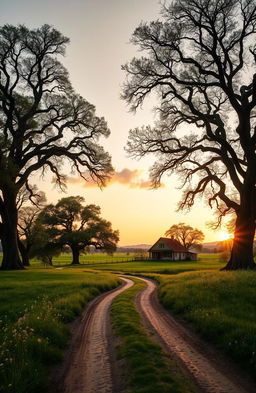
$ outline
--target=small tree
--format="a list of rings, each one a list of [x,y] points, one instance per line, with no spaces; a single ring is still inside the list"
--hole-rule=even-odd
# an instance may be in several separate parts
[[[83,206],[84,198],[79,196],[73,196],[69,197],[63,198],[55,205],[49,205],[39,214],[39,220],[48,232],[50,240],[61,247],[65,245],[69,246],[72,252],[72,264],[79,264],[79,254],[89,246],[93,246],[97,249],[101,249],[112,254],[116,249],[116,245],[119,239],[118,232],[113,230],[110,222],[105,220],[100,217],[100,207],[93,204],[89,205]]]
[[[255,71],[256,57],[256,13],[255,0],[176,0],[165,3],[162,12],[162,20],[157,20],[150,23],[143,23],[135,30],[132,41],[143,52],[143,56],[134,59],[124,67],[128,77],[124,89],[123,97],[135,111],[151,93],[155,93],[161,103],[158,108],[159,120],[154,127],[144,127],[131,131],[127,149],[132,156],[141,157],[151,153],[155,155],[157,160],[151,171],[153,184],[158,185],[164,173],[178,173],[184,193],[180,208],[189,208],[193,206],[196,197],[205,195],[211,208],[216,205],[220,218],[232,210],[236,216],[233,247],[226,269],[256,268],[253,258],[253,242],[256,224],[256,115],[256,75]]]
[[[98,143],[99,136],[109,136],[109,130],[104,119],[95,116],[95,107],[74,92],[69,80],[67,71],[59,61],[60,56],[64,55],[69,39],[49,25],[45,25],[38,29],[29,29],[24,26],[17,26],[6,25],[0,28],[0,195],[1,235],[3,250],[2,269],[17,269],[22,267],[19,255],[17,231],[17,195],[22,186],[28,185],[28,180],[32,173],[40,170],[43,174],[48,170],[52,173],[57,184],[61,187],[65,184],[65,175],[62,171],[64,160],[68,161],[71,169],[77,172],[86,180],[89,176],[102,185],[112,171],[110,157]]]
[[[204,239],[204,235],[202,231],[194,228],[184,223],[178,223],[180,224],[175,224],[170,227],[165,233],[166,236],[173,238],[178,241],[188,250],[192,247],[200,247]]]

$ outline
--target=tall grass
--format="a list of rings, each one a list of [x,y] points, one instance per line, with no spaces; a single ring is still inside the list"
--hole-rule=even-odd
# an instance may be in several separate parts
[[[184,377],[178,376],[176,367],[172,364],[173,368],[170,369],[170,362],[167,366],[167,359],[160,346],[152,341],[147,335],[141,324],[140,316],[134,304],[135,296],[147,285],[139,280],[135,280],[135,285],[114,299],[111,309],[111,315],[115,333],[121,340],[118,348],[119,358],[125,360],[127,366],[123,376],[126,385],[125,392],[130,393],[192,393],[193,389]]]
[[[159,294],[160,300],[165,307],[175,313],[180,314],[183,318],[192,323],[196,331],[223,351],[245,369],[255,378],[256,372],[256,272],[218,272],[220,271],[208,272],[194,272],[185,273],[174,276],[154,276],[160,283]]]
[[[0,392],[27,393],[46,392],[48,371],[51,365],[61,360],[62,356],[62,349],[66,346],[69,335],[69,329],[66,323],[72,321],[81,311],[87,302],[99,294],[118,285],[119,279],[107,273],[86,272],[81,269],[65,269],[57,271],[52,269],[37,270],[36,269],[18,272],[0,272],[1,301],[0,306]]]

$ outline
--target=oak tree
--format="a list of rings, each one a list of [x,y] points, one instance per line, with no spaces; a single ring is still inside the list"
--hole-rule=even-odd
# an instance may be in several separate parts
[[[131,131],[128,143],[128,150],[132,156],[140,157],[153,153],[157,159],[151,170],[151,176],[154,186],[158,185],[164,173],[178,173],[184,192],[180,205],[180,209],[192,207],[196,197],[205,196],[210,206],[218,210],[220,219],[229,212],[234,212],[236,219],[233,247],[226,269],[256,268],[253,258],[253,242],[255,230],[256,210],[256,150],[256,75],[255,71],[256,57],[256,10],[255,1],[249,0],[174,0],[163,7],[161,20],[141,24],[134,32],[132,42],[138,46],[144,56],[134,59],[123,67],[127,74],[127,81],[124,87],[123,97],[130,105],[131,109],[136,110],[152,92],[161,103],[157,109],[159,116],[155,127],[144,127]]]
[[[178,223],[180,224],[175,224],[170,227],[165,233],[166,236],[173,238],[179,242],[181,244],[188,250],[192,247],[200,247],[202,242],[204,239],[204,235],[202,231],[192,227],[191,226],[184,223]]]
[[[16,26],[6,25],[0,28],[0,192],[1,235],[3,250],[2,269],[15,269],[22,268],[18,250],[17,237],[17,212],[16,201],[18,192],[24,185],[28,187],[28,178],[38,170],[42,173],[51,172],[56,182],[60,186],[65,185],[65,171],[64,162],[68,162],[68,168],[79,173],[84,179],[91,177],[102,186],[112,170],[110,157],[98,143],[99,136],[109,136],[109,131],[105,119],[95,116],[95,107],[75,92],[70,83],[67,71],[60,61],[60,57],[64,55],[69,39],[48,24],[36,29],[29,29],[24,26]]]
[[[69,246],[72,253],[72,264],[79,264],[79,255],[89,246],[111,253],[116,250],[116,245],[119,239],[119,235],[118,231],[113,230],[111,223],[103,219],[100,215],[100,207],[93,204],[83,206],[84,198],[79,196],[71,196],[60,199],[56,205],[51,204],[46,206],[40,214],[38,219],[45,228],[46,234],[47,232],[51,243],[61,246]]]

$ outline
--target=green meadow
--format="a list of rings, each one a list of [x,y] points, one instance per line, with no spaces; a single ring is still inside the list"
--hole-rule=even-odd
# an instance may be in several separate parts
[[[0,311],[0,393],[10,392],[15,393],[29,393],[44,392],[47,388],[47,379],[49,371],[52,365],[61,360],[62,356],[62,351],[66,346],[69,335],[68,323],[78,316],[87,303],[102,292],[112,289],[120,283],[119,279],[115,276],[105,272],[100,273],[83,269],[30,269],[23,271],[0,272],[0,290],[1,294]]]
[[[159,282],[159,298],[164,307],[173,313],[177,314],[192,325],[196,332],[208,341],[225,353],[255,379],[256,372],[256,272],[239,271],[231,272],[209,271],[199,271],[197,272],[189,272],[176,275],[159,275],[151,274],[150,276]]]
[[[126,273],[142,275],[156,279],[159,283],[159,298],[165,308],[185,319],[205,339],[225,353],[254,377],[256,368],[256,272],[220,272],[225,263],[218,254],[200,254],[197,262],[162,262],[144,261],[128,262],[117,260],[116,262],[106,261],[105,254],[97,254],[98,261],[87,261],[84,265],[73,267],[67,266],[71,259],[68,255],[61,256],[55,261],[56,265],[64,265],[56,268],[34,265],[24,271],[0,272],[0,393],[32,393],[47,391],[47,383],[49,371],[54,363],[61,361],[63,350],[66,346],[69,335],[68,323],[78,316],[88,301],[103,292],[113,288],[120,283],[116,273]],[[133,299],[142,284],[136,284],[134,288],[119,296],[114,303],[113,315],[116,333],[122,340],[121,356],[130,358],[135,355],[135,368],[128,373],[139,392],[144,382],[137,377],[136,358],[141,355],[133,353],[132,342],[135,338],[143,343],[142,352],[148,344],[148,351],[156,354],[159,350],[142,338],[144,333],[134,308]],[[137,338],[124,336],[126,323],[137,334]],[[148,365],[150,372],[157,373],[154,364]],[[165,389],[169,382],[167,377]],[[165,376],[165,365],[162,372]],[[157,378],[156,385],[160,382]]]
[[[116,253],[112,255],[101,253],[97,253],[93,254],[81,254],[80,257],[80,263],[83,264],[98,264],[122,262],[131,261],[133,260],[135,255],[132,253],[127,254],[123,253]],[[64,266],[70,264],[72,260],[72,255],[70,254],[63,254],[61,255],[53,258],[53,265],[58,266]]]
[[[161,261],[142,261],[106,263],[91,263],[90,266],[91,269],[98,269],[106,271],[111,271],[115,272],[136,274],[141,273],[148,273],[171,274],[177,274],[183,272],[191,271],[204,270],[221,269],[225,264],[222,258],[222,254],[199,254],[198,261],[183,261],[179,262]]]

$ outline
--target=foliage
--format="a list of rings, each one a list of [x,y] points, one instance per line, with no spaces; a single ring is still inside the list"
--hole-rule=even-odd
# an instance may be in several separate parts
[[[156,93],[160,103],[158,108],[159,120],[154,127],[148,126],[131,130],[127,149],[131,156],[140,157],[153,153],[157,159],[151,170],[151,178],[154,185],[158,186],[164,173],[177,173],[181,180],[181,186],[185,192],[178,208],[191,208],[194,204],[195,198],[205,196],[210,206],[218,209],[220,222],[222,217],[229,212],[234,212],[237,218],[236,222],[235,237],[231,258],[228,268],[232,269],[247,268],[255,268],[252,251],[256,214],[255,204],[256,188],[256,175],[255,171],[256,155],[255,111],[256,103],[256,76],[255,71],[256,49],[255,41],[256,31],[256,10],[254,2],[250,0],[212,0],[176,0],[163,6],[162,19],[148,23],[141,23],[133,34],[132,41],[144,54],[139,58],[135,58],[123,67],[128,77],[123,92],[123,97],[130,105],[131,109],[136,110],[151,93]]]
[[[100,217],[100,207],[93,204],[84,206],[83,205],[84,198],[79,196],[73,196],[60,199],[56,205],[47,205],[39,215],[39,221],[44,228],[49,238],[52,243],[60,246],[68,245],[71,249],[73,256],[73,264],[79,263],[79,253],[89,246],[92,246],[96,249],[103,249],[110,253],[114,252],[116,248],[116,244],[119,239],[117,231],[112,230],[111,223],[105,220]]]
[[[19,272],[1,272],[0,337],[0,392],[23,393],[42,392],[46,391],[48,380],[48,374],[53,364],[61,360],[63,348],[66,346],[69,335],[69,329],[65,323],[73,320],[81,311],[87,302],[102,292],[109,290],[118,285],[119,279],[106,273],[85,272],[78,269],[68,270],[38,269]]]
[[[37,171],[41,171],[43,176],[47,171],[52,173],[53,178],[60,187],[65,186],[66,176],[62,171],[64,161],[68,161],[70,170],[77,173],[85,179],[92,178],[102,186],[112,172],[110,157],[97,142],[101,136],[107,137],[110,132],[104,119],[96,116],[95,107],[75,92],[70,83],[67,70],[59,61],[60,57],[65,55],[65,49],[70,40],[52,27],[46,24],[36,29],[29,29],[24,26],[6,25],[0,28],[0,70],[1,76],[0,89],[0,213],[2,221],[1,232],[4,255],[2,269],[21,268],[17,244],[17,212],[16,201],[19,190],[24,186],[29,190],[28,178]]]
[[[145,333],[143,329],[139,314],[135,305],[135,296],[145,287],[145,283],[134,279],[135,285],[114,299],[111,308],[111,317],[113,324],[115,333],[121,341],[118,347],[119,358],[126,361],[126,366],[125,373],[122,378],[129,387],[127,392],[138,393],[187,393],[193,391],[188,381],[178,373],[174,363],[167,365],[167,361],[164,354],[159,345],[153,342]]]
[[[191,226],[187,225],[184,223],[178,223],[180,224],[175,224],[170,227],[165,233],[166,236],[173,238],[181,243],[185,248],[189,250],[192,246],[196,247],[200,247],[201,243],[204,239],[204,235],[202,231],[197,229],[192,228]]]
[[[256,369],[256,317],[255,313],[256,301],[255,290],[256,280],[256,276],[254,272],[228,272],[224,274],[223,272],[211,272],[193,272],[185,273],[173,276],[159,276],[155,277],[161,284],[159,290],[160,300],[165,307],[171,311],[178,314],[183,318],[189,321],[202,336],[213,343],[219,348],[224,351],[242,367],[254,377]]]

